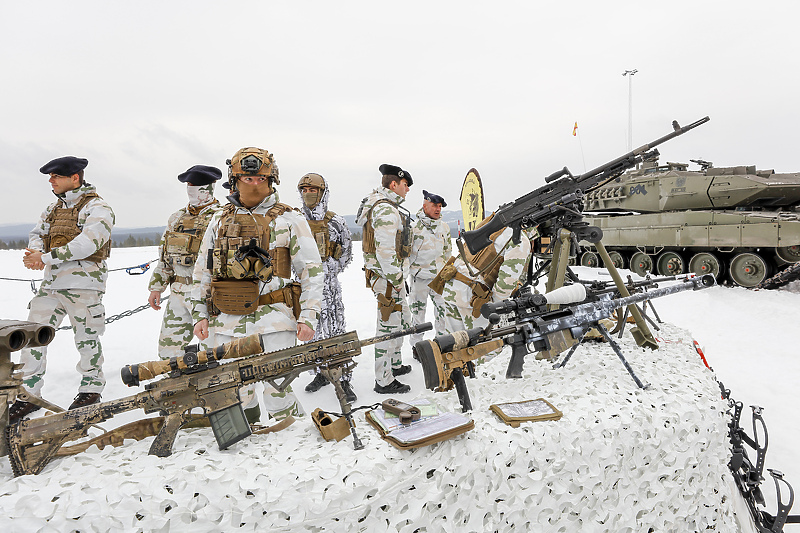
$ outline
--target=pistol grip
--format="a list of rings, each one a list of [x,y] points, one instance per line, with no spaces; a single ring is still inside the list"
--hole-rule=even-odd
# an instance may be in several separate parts
[[[507,369],[506,376],[507,379],[517,379],[522,377],[522,371],[525,357],[528,353],[526,343],[519,343],[521,344],[512,345],[512,352]]]
[[[171,455],[173,446],[177,433],[183,422],[183,416],[179,413],[168,414],[161,429],[154,439],[149,451],[149,455],[155,455],[159,457],[167,457]]]

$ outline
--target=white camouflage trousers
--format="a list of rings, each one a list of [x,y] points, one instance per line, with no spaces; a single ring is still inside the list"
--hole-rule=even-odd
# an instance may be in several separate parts
[[[57,328],[67,316],[74,332],[74,342],[80,356],[76,369],[82,376],[78,390],[79,393],[101,393],[106,385],[102,369],[103,360],[102,348],[99,337],[105,332],[105,310],[102,302],[103,292],[87,289],[63,289],[61,290],[42,290],[30,301],[28,321],[49,325]],[[25,387],[37,396],[41,396],[47,360],[47,346],[20,350],[20,361],[23,365],[23,380]]]
[[[191,344],[194,336],[193,329],[192,304],[190,298],[191,286],[175,282],[170,285],[170,295],[165,307],[159,336],[158,349],[159,357],[164,360],[184,355],[184,346]]]
[[[412,318],[412,325],[415,326],[425,322],[426,316],[428,297],[433,301],[435,335],[441,335],[446,333],[445,326],[445,315],[446,311],[444,299],[440,295],[429,288],[428,285],[433,279],[424,279],[418,277],[410,279],[409,307]],[[412,346],[423,339],[424,333],[418,333],[411,336],[409,340]]]
[[[398,368],[402,365],[402,355],[401,350],[404,338],[399,338],[376,344],[374,349],[375,357],[375,372],[376,382],[381,386],[385,386],[395,381],[391,369]],[[400,293],[400,297],[392,298],[393,302],[401,305],[401,310],[391,313],[387,321],[382,320],[379,303],[376,321],[376,336],[395,332],[410,326],[411,319],[410,312],[406,298],[405,287],[403,286]],[[373,286],[372,289],[376,296],[385,294],[387,281],[380,277]]]
[[[287,386],[282,393],[266,382],[260,382],[242,387],[239,391],[243,409],[253,408],[259,404],[256,388],[263,389],[263,403],[267,413],[276,420],[281,420],[290,416],[303,416],[305,412],[292,390],[291,386]],[[273,351],[294,346],[296,342],[296,333],[292,331],[279,331],[260,335],[266,351]],[[215,347],[232,340],[234,336],[221,334],[214,334],[213,339],[214,345],[208,344],[208,347]]]

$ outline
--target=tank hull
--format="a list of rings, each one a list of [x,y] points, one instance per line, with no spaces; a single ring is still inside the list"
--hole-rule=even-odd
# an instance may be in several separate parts
[[[720,280],[729,279],[737,285],[754,286],[789,264],[800,261],[800,213],[785,211],[693,210],[688,211],[635,214],[602,214],[586,213],[585,221],[603,230],[603,243],[609,251],[618,252],[614,257],[625,268],[630,268],[640,274],[651,272],[661,275],[672,275],[693,270],[698,274],[714,273]],[[583,254],[579,260],[581,264],[592,266],[593,247],[585,241],[582,245]]]

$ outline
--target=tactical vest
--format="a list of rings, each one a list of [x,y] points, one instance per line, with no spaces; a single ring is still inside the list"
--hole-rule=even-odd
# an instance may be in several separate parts
[[[190,266],[194,264],[201,245],[204,234],[213,215],[214,210],[207,210],[202,216],[194,214],[187,210],[176,222],[173,230],[166,230],[165,241],[162,251],[162,261],[166,264],[173,266],[178,265]]]
[[[362,248],[363,252],[372,254],[376,252],[376,247],[374,231],[371,218],[372,213],[375,207],[381,203],[388,203],[398,209],[402,224],[402,229],[398,230],[395,239],[395,250],[399,259],[404,259],[410,256],[413,235],[411,227],[411,220],[409,212],[387,198],[381,198],[372,205],[367,213],[362,239]]]
[[[329,258],[339,259],[342,254],[342,247],[340,243],[335,242],[330,239],[329,224],[335,213],[328,210],[322,220],[307,220],[309,226],[319,249],[320,256],[323,262]]]
[[[259,246],[268,252],[272,262],[272,270],[275,275],[284,278],[291,278],[291,260],[289,247],[280,247],[269,249],[270,241],[270,224],[275,218],[292,209],[288,204],[277,203],[268,210],[266,215],[252,213],[244,214],[236,214],[236,206],[229,204],[224,207],[221,214],[214,248],[212,252],[210,269],[215,280],[236,279],[242,279],[232,273],[231,268],[234,262],[234,254],[240,246],[250,243],[251,239],[255,239]]]
[[[260,294],[258,279],[266,281],[274,274],[282,278],[291,278],[291,260],[289,247],[277,247],[270,250],[270,223],[276,218],[292,208],[285,204],[277,203],[264,215],[251,213],[247,214],[235,214],[236,207],[229,204],[222,211],[214,249],[209,254],[209,266],[213,277],[206,300],[208,305],[209,313],[213,316],[223,313],[242,315],[254,313],[260,306],[282,303],[291,309],[296,320],[301,312],[300,296],[302,291],[299,284],[291,282],[281,288],[266,294]],[[246,268],[242,268],[243,262],[235,259],[234,255],[240,246],[250,244],[253,238],[259,247],[268,251],[272,265],[267,268],[260,259],[245,258]]]
[[[48,253],[53,249],[63,246],[70,242],[81,233],[78,223],[79,213],[88,202],[95,198],[103,199],[95,191],[83,195],[73,208],[62,207],[64,201],[60,199],[58,204],[48,215],[45,220],[49,225],[48,234],[43,236],[44,253]],[[88,261],[100,263],[110,256],[111,242],[110,238],[102,247],[86,258],[78,259],[82,261]]]

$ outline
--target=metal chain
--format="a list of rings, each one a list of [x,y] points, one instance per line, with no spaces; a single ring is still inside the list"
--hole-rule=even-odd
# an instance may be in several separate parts
[[[149,303],[133,309],[125,311],[116,315],[109,317],[105,319],[105,324],[108,324],[129,316],[131,316],[150,307]],[[57,331],[70,329],[73,327],[70,325],[58,327]],[[161,300],[161,303],[169,299],[169,295],[165,295]]]

